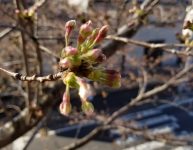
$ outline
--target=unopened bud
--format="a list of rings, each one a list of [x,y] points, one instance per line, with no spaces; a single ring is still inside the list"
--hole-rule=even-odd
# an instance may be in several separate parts
[[[66,116],[68,116],[71,111],[71,106],[70,102],[61,102],[60,106],[59,107],[60,113]]]
[[[71,20],[67,22],[66,21],[65,28],[66,32],[68,32],[68,33],[72,31],[76,26],[76,21],[75,20]]]
[[[94,108],[93,104],[87,101],[82,101],[82,106],[81,107],[83,112],[88,115],[92,114],[94,112]]]
[[[65,93],[63,95],[63,99],[59,107],[60,113],[66,116],[71,112],[70,96],[69,90],[70,89],[66,89]]]
[[[93,28],[92,27],[92,23],[90,20],[84,24],[80,27],[78,41],[78,47],[80,47],[80,46],[92,32]]]
[[[95,46],[91,47],[90,47],[91,45],[94,41],[99,32],[99,30],[101,29],[97,28],[93,30],[92,33],[88,38],[88,39],[86,43],[86,47],[93,49],[92,48]]]
[[[81,65],[81,61],[79,57],[77,56],[78,57],[73,56],[75,57],[66,57],[60,60],[59,65],[62,69],[63,69],[72,68],[70,69],[75,68]]]
[[[63,58],[65,59],[61,59],[59,63],[59,65],[62,69],[66,69],[71,67],[72,65],[72,63],[70,59],[68,58]]]
[[[72,56],[78,54],[78,50],[75,48],[71,46],[68,46],[63,49],[62,50],[62,56],[60,57]]]
[[[106,36],[108,31],[108,25],[106,25],[102,27],[99,31],[95,39],[93,44],[97,44],[103,40]]]
[[[89,97],[93,95],[93,91],[91,86],[89,85],[91,84],[86,83],[86,81],[78,77],[77,76],[77,81],[79,85],[79,93],[78,93],[81,99],[81,101],[86,101],[88,98]]]
[[[68,44],[69,38],[73,29],[74,29],[76,25],[76,21],[75,20],[71,20],[67,22],[66,21],[65,28],[65,37],[66,47]]]
[[[95,49],[91,50],[81,56],[81,57],[86,59],[87,60],[95,62],[99,62],[102,61],[103,57],[104,59],[104,54],[103,54],[101,49]]]
[[[88,76],[89,79],[93,80],[105,85],[112,87],[117,88],[121,86],[121,77],[120,73],[114,70],[93,70]]]
[[[92,23],[90,19],[89,21],[82,25],[80,28],[79,34],[84,38],[88,37],[92,32],[93,28],[92,27]]]

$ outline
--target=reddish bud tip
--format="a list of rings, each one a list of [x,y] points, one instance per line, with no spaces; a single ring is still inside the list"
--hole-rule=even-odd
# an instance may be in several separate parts
[[[101,42],[106,36],[108,31],[108,25],[106,25],[102,27],[99,31],[98,35],[96,37],[94,42],[97,43]]]
[[[77,54],[78,52],[79,51],[75,48],[71,46],[68,46],[64,48],[64,54],[67,56],[72,56]]]
[[[66,30],[70,30],[70,31],[74,29],[76,26],[76,21],[75,20],[71,20],[67,22],[66,21],[65,28]]]
[[[92,23],[90,20],[84,24],[80,27],[79,36],[80,36],[84,39],[89,36],[92,32],[93,28],[92,27]]]

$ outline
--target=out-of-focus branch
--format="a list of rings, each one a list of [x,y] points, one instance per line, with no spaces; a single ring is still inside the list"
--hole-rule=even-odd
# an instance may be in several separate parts
[[[126,37],[128,38],[133,36],[139,29],[143,24],[143,20],[146,18],[150,11],[152,11],[152,10],[157,3],[158,5],[159,0],[153,0],[150,2],[148,2],[148,4],[141,8],[144,14],[138,15],[137,14],[133,16],[128,24],[121,27],[118,32],[116,36],[121,37]],[[125,44],[125,43],[119,41],[111,40],[104,43],[103,44],[100,48],[101,48],[106,56],[109,57],[115,53],[118,49],[119,48]],[[145,2],[146,4],[146,1],[144,1],[143,6]]]
[[[0,32],[0,41],[2,39],[12,31],[13,31],[13,28],[8,28],[4,29],[4,30]]]
[[[39,130],[43,127],[45,123],[48,119],[50,116],[52,111],[50,110],[49,110],[45,117],[40,121],[36,127],[35,131],[33,133],[28,141],[23,149],[23,150],[27,150],[29,146],[35,137]]]
[[[59,56],[54,53],[49,49],[46,47],[42,45],[39,45],[40,50],[41,50],[54,57],[56,57],[54,58],[59,60]]]
[[[145,139],[143,140],[159,141],[164,143],[167,144],[175,146],[179,145],[177,146],[185,145],[188,143],[186,142],[191,140],[187,139],[180,139],[173,136],[169,136],[168,133],[164,134],[165,133],[158,134],[152,133],[152,132],[145,129],[141,129],[133,127],[128,126],[130,127],[119,126],[120,125],[113,127],[116,128],[122,132],[129,134],[133,134],[139,136],[141,136]]]
[[[6,123],[2,126],[0,126],[0,148],[4,147],[5,146],[13,141],[31,129],[38,124],[39,121],[43,118],[45,114],[47,114],[52,107],[59,101],[54,97],[53,93],[54,93],[58,92],[61,88],[61,85],[63,84],[56,84],[53,89],[49,89],[51,90],[43,96],[41,100],[41,104],[38,106],[40,107],[30,108],[30,112],[27,107],[21,111],[19,115],[15,117],[11,120]],[[55,99],[54,101],[52,100]],[[29,121],[26,121],[27,120]]]
[[[26,75],[29,75],[29,68],[28,61],[27,46],[27,41],[26,37],[25,32],[21,31],[22,48],[23,59],[24,69]],[[30,97],[29,99],[30,95],[30,84],[28,81],[26,84],[27,97],[26,100],[26,105],[29,109],[30,105],[29,107],[30,103],[29,101]],[[16,9],[20,10],[18,11],[24,11],[22,10],[23,8],[23,1],[15,0],[14,1]],[[18,15],[18,25],[22,27],[23,28],[25,28],[25,23],[23,19]]]
[[[89,142],[92,139],[96,136],[102,131],[104,125],[105,126],[111,124],[115,119],[126,112],[132,107],[136,105],[141,101],[157,94],[167,89],[172,85],[176,85],[174,84],[179,83],[178,80],[191,70],[193,69],[193,66],[192,66],[187,69],[185,69],[181,71],[169,80],[164,84],[160,86],[156,87],[155,88],[144,93],[140,93],[141,95],[142,96],[138,96],[130,101],[129,103],[113,113],[102,125],[98,127],[93,130],[87,135],[81,139],[69,145],[64,147],[65,150],[72,150],[82,146]]]
[[[162,48],[162,50],[166,51],[166,52],[178,55],[189,56],[193,56],[193,53],[190,51],[179,51],[175,49],[173,49],[178,47],[181,48],[193,47],[192,46],[188,46],[184,44],[177,44],[179,43],[174,44],[170,43],[172,44],[160,43],[161,44],[149,43],[145,42],[131,39],[122,37],[112,36],[114,35],[110,35],[106,37],[108,38],[106,39],[111,39],[125,43],[129,44],[133,44],[139,46],[145,47],[153,49],[160,48]]]

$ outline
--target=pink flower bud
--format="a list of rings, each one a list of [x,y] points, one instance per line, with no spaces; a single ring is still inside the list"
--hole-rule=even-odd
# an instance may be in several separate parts
[[[64,94],[63,95],[63,99],[59,107],[60,113],[66,116],[71,112],[70,96],[69,90],[69,89],[70,88],[66,87],[67,88]]]
[[[76,27],[76,21],[75,20],[71,20],[67,22],[66,21],[65,27],[66,33],[70,34],[72,30]]]
[[[76,68],[81,65],[81,61],[79,57],[77,56],[73,56],[75,57],[66,57],[60,60],[59,65],[62,69],[72,68],[70,69],[75,68]]]
[[[78,41],[78,45],[77,43],[79,49],[80,46],[92,32],[93,28],[92,27],[92,23],[90,20],[84,24],[80,27]]]
[[[78,50],[75,48],[71,46],[68,46],[64,48],[63,51],[65,52],[63,52],[65,56],[72,56],[78,54]]]
[[[65,43],[67,47],[69,40],[69,38],[73,29],[74,29],[76,25],[76,21],[75,20],[71,20],[67,22],[66,21],[65,28],[65,41],[67,43]]]
[[[91,61],[96,61],[102,54],[102,50],[100,49],[94,49],[92,50],[91,50],[81,56],[81,58]]]
[[[99,31],[99,32],[94,41],[94,44],[98,44],[100,42],[106,37],[108,30],[108,25],[106,25],[102,27]]]
[[[60,106],[59,107],[60,113],[66,116],[68,116],[71,111],[71,104],[67,102],[61,102]]]
[[[71,60],[68,58],[63,58],[65,59],[61,59],[59,63],[59,65],[62,69],[66,69],[71,67],[72,65]]]
[[[92,23],[90,19],[89,21],[84,24],[80,27],[79,35],[84,38],[88,37],[92,32],[93,28],[92,27]]]

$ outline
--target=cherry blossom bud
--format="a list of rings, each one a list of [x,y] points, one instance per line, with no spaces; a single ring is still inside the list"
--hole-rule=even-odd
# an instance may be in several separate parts
[[[83,59],[91,61],[96,62],[100,62],[104,60],[106,58],[104,54],[103,54],[101,49],[95,49],[91,50],[86,53],[82,55],[81,54],[81,58],[85,58]]]
[[[75,57],[66,57],[60,60],[59,65],[62,69],[63,69],[72,68],[70,69],[75,68],[81,65],[81,61],[79,57],[77,56],[78,57],[73,56]]]
[[[101,29],[97,28],[93,30],[92,33],[88,38],[88,39],[86,43],[86,47],[88,47],[90,49],[94,48],[89,46],[91,46],[91,45],[94,41],[99,32],[99,30]]]
[[[71,46],[69,46],[65,47],[63,50],[62,48],[62,52],[61,57],[72,56],[78,54],[78,50],[75,48]]]
[[[66,21],[65,28],[66,32],[69,34],[70,34],[72,30],[76,27],[76,21],[75,20],[71,20],[67,22]]]
[[[60,60],[59,65],[62,69],[66,69],[71,67],[72,65],[72,63],[70,59],[66,57],[66,58]]]
[[[80,28],[79,34],[84,38],[88,37],[92,32],[93,28],[92,27],[92,23],[90,19],[89,21],[82,25]]]
[[[70,97],[69,88],[67,85],[65,93],[63,95],[63,99],[59,107],[60,113],[66,116],[68,116],[68,115],[71,111]]]
[[[80,46],[92,32],[93,28],[92,27],[92,23],[90,20],[84,24],[80,27],[78,41],[78,45],[77,43],[79,49]]]
[[[97,44],[103,40],[106,36],[108,31],[108,25],[106,25],[102,27],[99,31],[93,43],[93,44]]]
[[[97,36],[100,30],[100,28],[95,28],[97,29],[94,29],[91,35],[88,39],[89,40],[91,41],[89,42],[93,42]]]
[[[93,80],[105,85],[112,87],[117,88],[121,86],[121,75],[119,74],[120,73],[114,70],[93,70],[88,76],[89,79]]]
[[[94,112],[94,107],[92,103],[87,101],[82,101],[82,107],[81,105],[82,110],[85,114],[90,115]]]
[[[86,83],[86,81],[78,77],[77,76],[77,81],[79,85],[79,93],[78,93],[81,99],[81,101],[84,101],[88,99],[88,97],[92,96],[93,95],[93,91],[90,85],[91,84]]]
[[[75,20],[71,20],[67,22],[66,21],[65,28],[65,41],[67,43],[65,43],[67,47],[69,40],[69,38],[73,29],[74,29],[76,25],[76,21]]]
[[[81,99],[82,105],[81,107],[83,111],[84,112],[89,115],[90,114],[94,112],[94,108],[92,104],[93,103],[88,102],[88,97],[92,96],[93,95],[93,91],[90,85],[91,84],[86,83],[86,81],[78,77],[77,76],[77,80],[79,85],[79,95]]]

